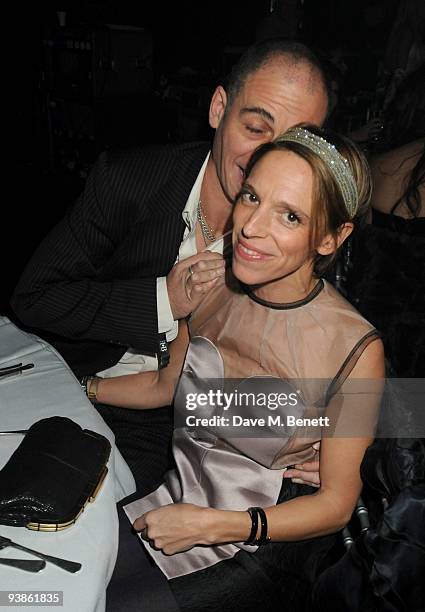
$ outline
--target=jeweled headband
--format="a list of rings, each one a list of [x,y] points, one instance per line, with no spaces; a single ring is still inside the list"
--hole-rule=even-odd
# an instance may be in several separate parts
[[[277,138],[275,142],[296,142],[306,147],[321,157],[333,175],[341,191],[348,214],[352,219],[355,215],[358,207],[358,194],[355,181],[347,160],[337,151],[336,147],[323,138],[301,127],[293,127]]]

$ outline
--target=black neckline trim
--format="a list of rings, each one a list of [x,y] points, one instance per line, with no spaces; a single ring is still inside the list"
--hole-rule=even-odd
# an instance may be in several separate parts
[[[254,294],[250,287],[242,283],[241,284],[244,291],[248,296],[251,299],[255,302],[263,306],[273,309],[281,310],[294,309],[304,305],[311,301],[321,292],[324,287],[324,283],[323,279],[319,279],[317,283],[310,293],[304,298],[293,302],[285,303],[277,303],[271,302],[264,300]]]

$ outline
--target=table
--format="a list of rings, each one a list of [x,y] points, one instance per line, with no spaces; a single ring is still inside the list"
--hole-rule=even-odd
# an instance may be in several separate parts
[[[34,363],[34,368],[12,377],[0,378],[0,431],[27,429],[40,419],[56,415],[69,417],[83,427],[103,434],[111,442],[112,450],[108,465],[108,474],[94,503],[88,505],[74,526],[61,532],[37,532],[26,529],[0,525],[0,534],[5,536],[23,545],[46,553],[82,563],[82,568],[77,574],[70,574],[49,563],[40,573],[35,574],[0,565],[0,590],[21,591],[63,591],[63,607],[53,606],[26,606],[26,610],[58,610],[68,612],[102,612],[105,608],[105,591],[114,567],[118,546],[118,522],[116,510],[116,502],[135,491],[135,482],[130,470],[115,445],[113,434],[86,397],[73,373],[57,352],[48,344],[39,338],[21,331],[5,317],[0,317],[0,368],[19,363]],[[0,470],[22,439],[22,435],[0,435]],[[6,558],[36,558],[11,547],[0,550],[0,556]]]

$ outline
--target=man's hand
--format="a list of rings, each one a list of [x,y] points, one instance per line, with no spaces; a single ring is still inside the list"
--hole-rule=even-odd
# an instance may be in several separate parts
[[[167,289],[171,309],[175,320],[184,318],[189,314],[199,305],[203,298],[216,283],[225,273],[225,262],[221,254],[206,251],[188,258],[174,265],[167,277]]]
[[[285,471],[283,475],[284,478],[290,478],[294,483],[305,484],[315,487],[320,487],[319,462],[319,458],[320,442],[316,442],[313,446],[315,453],[314,457],[309,461],[302,464],[297,464],[292,468]]]
[[[133,526],[136,531],[140,531],[143,539],[150,541],[155,549],[161,550],[165,554],[170,555],[188,550],[197,544],[208,544],[205,534],[205,519],[209,509],[186,503],[177,503],[164,506],[148,512],[136,519]]]

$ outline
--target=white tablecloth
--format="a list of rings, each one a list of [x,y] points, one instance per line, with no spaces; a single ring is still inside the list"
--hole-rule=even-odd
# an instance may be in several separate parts
[[[82,568],[77,574],[70,574],[49,563],[40,573],[35,574],[0,565],[0,590],[63,591],[63,607],[41,606],[25,608],[37,610],[60,610],[72,612],[102,612],[105,607],[105,590],[114,568],[118,545],[118,525],[115,502],[135,491],[134,479],[127,465],[114,444],[114,436],[88,400],[70,369],[52,347],[37,337],[23,332],[4,317],[0,317],[0,368],[18,363],[34,363],[34,368],[12,377],[0,378],[0,431],[27,429],[39,419],[56,415],[69,417],[83,427],[103,434],[113,445],[108,467],[108,474],[94,503],[88,505],[74,526],[61,532],[51,533],[31,531],[25,528],[8,527],[0,524],[0,534],[30,548],[82,563]],[[0,435],[0,470],[22,439],[21,435]],[[0,556],[6,558],[36,558],[10,547],[0,550]]]

